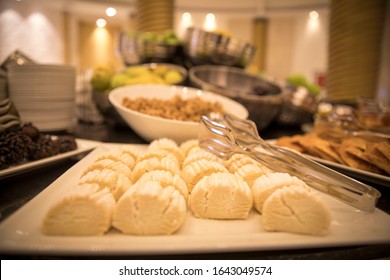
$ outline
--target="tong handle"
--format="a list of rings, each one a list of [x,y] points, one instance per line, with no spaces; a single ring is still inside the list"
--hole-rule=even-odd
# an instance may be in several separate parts
[[[390,139],[390,134],[388,134],[377,132],[365,130],[361,130],[363,131],[345,131],[346,135],[358,136],[367,137],[375,137],[387,139]]]
[[[259,136],[255,125],[252,121],[239,119],[231,115],[227,114],[215,121],[205,117],[202,120],[205,129],[203,138],[212,136],[207,143],[203,143],[206,148],[211,151],[220,156],[227,156],[237,153],[244,153],[271,169],[278,172],[285,172],[298,177],[312,187],[358,209],[369,212],[374,211],[378,200],[381,194],[376,189],[335,171],[305,157],[298,153],[288,149],[272,145],[265,141]]]

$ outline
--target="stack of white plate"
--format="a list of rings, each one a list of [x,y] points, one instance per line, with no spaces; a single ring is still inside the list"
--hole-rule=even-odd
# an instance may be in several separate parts
[[[8,68],[9,96],[14,103],[20,115],[23,122],[31,122],[42,131],[48,131],[67,130],[73,125],[75,114],[75,70],[73,67],[64,65],[48,65],[36,64],[34,65],[13,65]]]

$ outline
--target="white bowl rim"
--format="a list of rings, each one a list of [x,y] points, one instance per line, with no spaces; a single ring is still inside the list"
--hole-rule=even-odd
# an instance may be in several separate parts
[[[129,89],[145,88],[146,87],[157,90],[158,89],[176,88],[178,94],[182,93],[185,89],[192,91],[196,91],[200,95],[207,95],[216,97],[218,99],[224,100],[235,104],[238,108],[239,106],[246,116],[242,116],[242,118],[248,118],[249,114],[248,110],[241,104],[236,101],[224,96],[208,91],[203,90],[196,88],[186,86],[172,85],[156,85],[152,84],[148,85],[130,85],[116,88],[110,92],[108,97],[111,104],[115,107],[146,119],[158,121],[165,121],[172,124],[183,124],[196,126],[199,125],[199,122],[189,121],[184,121],[158,117],[139,112],[125,107],[120,103],[116,103],[115,95],[118,95],[125,91]]]

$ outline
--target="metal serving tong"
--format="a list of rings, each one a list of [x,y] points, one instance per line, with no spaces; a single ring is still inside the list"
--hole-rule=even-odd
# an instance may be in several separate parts
[[[344,202],[358,209],[369,212],[374,211],[377,201],[381,195],[378,190],[335,171],[307,158],[295,151],[269,144],[259,136],[256,125],[252,121],[244,119],[240,119],[230,114],[222,115],[213,113],[202,117],[199,136],[199,143],[201,147],[213,153],[222,158],[227,159],[236,153],[241,153],[246,154],[271,169],[278,172],[285,172],[298,177],[312,187],[318,190]]]

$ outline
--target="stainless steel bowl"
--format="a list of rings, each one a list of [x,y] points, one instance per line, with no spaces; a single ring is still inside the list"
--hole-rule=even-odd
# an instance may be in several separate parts
[[[202,29],[194,28],[188,28],[184,42],[184,53],[194,65],[201,65],[210,64],[241,67],[245,67],[251,63],[255,54],[256,49],[253,45],[236,39],[236,38],[213,32],[209,32]]]
[[[131,36],[123,32],[119,35],[119,52],[122,59],[124,63],[128,66],[144,63],[150,63],[154,62],[159,63],[167,63],[172,62],[179,48],[179,45],[169,44],[153,41],[144,40],[136,36]]]
[[[220,94],[233,99],[245,106],[249,112],[249,118],[255,122],[259,130],[265,129],[275,118],[279,112],[282,104],[283,98],[282,88],[276,84],[265,79],[259,76],[248,73],[244,70],[239,68],[226,66],[203,65],[192,67],[189,71],[189,76],[191,85],[202,89]]]

